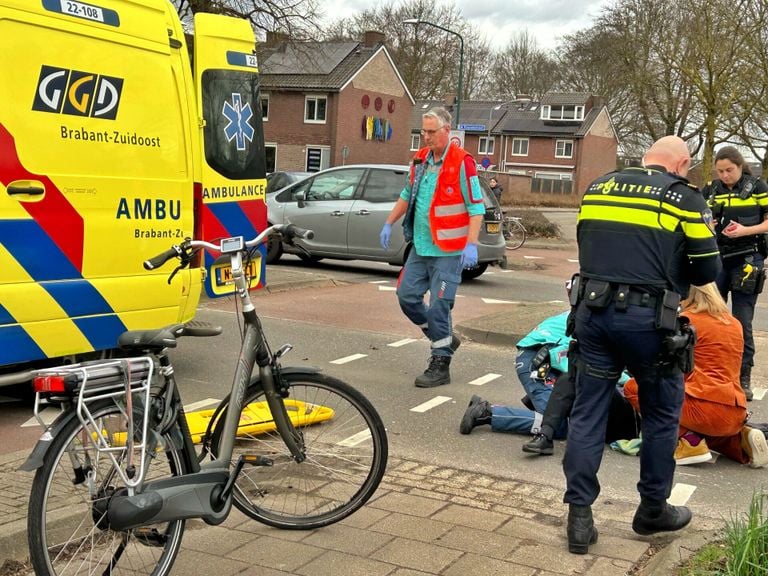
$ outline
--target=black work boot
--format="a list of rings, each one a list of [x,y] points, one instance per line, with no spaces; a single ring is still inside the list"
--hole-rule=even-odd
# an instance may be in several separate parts
[[[521,398],[521,403],[528,409],[535,412],[535,407],[529,395],[526,394],[525,396]]]
[[[415,379],[415,387],[425,388],[433,387],[450,383],[450,377],[449,366],[451,361],[451,357],[445,356],[436,356],[431,356],[429,365],[423,374],[419,376]]]
[[[473,395],[461,420],[459,430],[461,434],[470,434],[473,428],[480,425],[491,424],[491,410],[489,402],[476,395]]]
[[[553,455],[554,451],[554,447],[552,439],[542,432],[540,432],[535,434],[533,438],[522,446],[523,452],[544,455]]]
[[[741,371],[740,379],[740,383],[743,390],[745,394],[747,401],[753,401],[753,393],[751,389],[751,367],[743,367]]]
[[[567,535],[569,552],[575,554],[587,554],[589,545],[597,543],[598,537],[598,532],[594,525],[591,508],[590,506],[570,504],[567,525]]]
[[[643,535],[651,535],[659,532],[674,531],[684,528],[690,521],[692,517],[692,513],[687,507],[670,505],[665,501],[657,501],[641,498],[641,502],[634,516],[632,526],[633,530],[638,534]]]

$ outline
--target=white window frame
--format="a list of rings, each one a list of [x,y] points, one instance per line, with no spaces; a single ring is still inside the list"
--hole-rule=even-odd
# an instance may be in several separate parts
[[[331,150],[329,146],[319,145],[307,145],[305,149],[305,171],[309,172],[310,168],[308,165],[308,156],[311,149],[320,151],[320,165],[318,171],[326,169],[330,167],[330,155]]]
[[[541,171],[537,171],[534,175],[535,178],[543,179],[558,180],[572,180],[573,176],[571,173],[545,172]]]
[[[584,105],[557,105],[553,106],[549,105],[543,105],[541,108],[540,119],[547,120],[583,121],[584,117]],[[574,108],[574,118],[563,119],[563,113],[565,108]],[[553,115],[553,107],[557,114]]]
[[[555,158],[573,158],[574,141],[565,139],[559,139],[555,141]],[[570,146],[570,153],[566,153],[567,147]],[[559,151],[559,149],[562,145],[562,151]]]
[[[262,121],[269,121],[270,98],[268,94],[261,93],[260,96],[260,103],[262,114]],[[264,113],[264,107],[266,103],[266,116]]]
[[[304,123],[315,124],[324,124],[327,122],[328,110],[328,99],[327,95],[305,94],[304,119]],[[325,104],[325,113],[322,119],[317,119],[317,112],[318,108],[317,103],[324,100]],[[315,105],[315,118],[308,118],[309,101],[314,101]]]
[[[418,151],[420,148],[420,134],[418,133],[412,133],[411,136],[411,140],[410,151]]]
[[[529,138],[525,137],[513,137],[512,140],[511,151],[510,156],[518,156],[522,157],[523,156],[527,157],[529,153]],[[525,142],[525,153],[515,153],[515,142]]]
[[[495,148],[495,137],[480,136],[478,142],[478,154],[483,155],[490,156],[494,154]],[[488,149],[490,146],[490,150]]]

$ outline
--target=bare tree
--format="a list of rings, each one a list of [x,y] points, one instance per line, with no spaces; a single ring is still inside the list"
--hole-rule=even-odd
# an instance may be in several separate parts
[[[503,51],[497,54],[492,67],[492,71],[497,89],[493,96],[503,98],[519,94],[525,94],[538,98],[558,83],[557,75],[558,67],[555,59],[539,47],[534,36],[527,29],[516,33],[512,37]]]

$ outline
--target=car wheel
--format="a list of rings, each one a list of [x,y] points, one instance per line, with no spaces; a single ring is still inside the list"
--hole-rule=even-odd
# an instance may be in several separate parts
[[[267,248],[266,255],[266,263],[271,264],[277,262],[283,254],[283,249],[281,241],[273,235],[268,238]]]
[[[476,266],[472,268],[462,270],[462,280],[466,281],[475,279],[483,274],[487,270],[488,264],[486,263],[481,263]]]
[[[324,258],[318,256],[308,255],[304,253],[298,253],[297,255],[303,262],[308,263],[315,263],[320,261]]]

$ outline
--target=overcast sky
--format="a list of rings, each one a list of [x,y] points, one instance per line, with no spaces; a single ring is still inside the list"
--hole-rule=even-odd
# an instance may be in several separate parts
[[[602,7],[609,4],[613,0],[455,0],[455,4],[464,18],[485,31],[492,48],[499,49],[505,47],[511,35],[526,28],[535,36],[540,47],[547,49],[556,47],[558,36],[574,32],[588,25],[596,15],[600,13]],[[326,13],[326,19],[330,21],[354,15],[371,7],[381,0],[327,0],[323,3]]]

